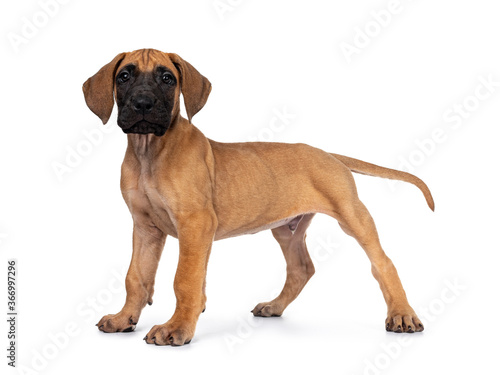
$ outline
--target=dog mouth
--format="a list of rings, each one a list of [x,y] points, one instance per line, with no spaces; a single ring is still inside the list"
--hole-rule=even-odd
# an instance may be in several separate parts
[[[149,122],[145,120],[140,120],[131,126],[127,128],[122,128],[123,132],[127,134],[153,134],[157,136],[163,136],[166,132],[168,130],[168,126],[158,124]]]

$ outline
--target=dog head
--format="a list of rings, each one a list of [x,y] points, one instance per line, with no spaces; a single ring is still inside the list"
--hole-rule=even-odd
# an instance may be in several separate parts
[[[111,114],[115,98],[118,108],[118,124],[125,133],[152,134],[159,136],[164,135],[171,125],[173,120],[179,115],[179,108],[180,93],[183,94],[187,115],[190,122],[192,117],[204,106],[211,90],[211,83],[190,64],[174,53],[165,53],[151,49],[144,49],[128,53],[120,53],[109,63],[104,66],[84,83],[83,90],[86,102],[89,108],[106,124]]]

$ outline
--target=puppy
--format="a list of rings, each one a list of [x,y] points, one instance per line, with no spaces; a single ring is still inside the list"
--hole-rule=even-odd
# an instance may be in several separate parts
[[[388,308],[385,326],[388,331],[409,333],[424,330],[423,325],[409,304],[395,267],[382,249],[373,219],[358,197],[352,172],[409,182],[417,186],[423,193],[429,207],[434,210],[433,198],[425,183],[411,174],[381,167],[348,157],[330,153],[304,144],[260,143],[220,143],[206,138],[191,122],[193,116],[204,107],[211,90],[211,83],[191,65],[176,54],[144,49],[118,55],[84,83],[83,90],[87,106],[105,123],[109,120],[116,98],[119,125],[128,138],[128,145],[122,167],[121,192],[133,218],[133,254],[126,280],[126,301],[120,313],[104,316],[97,325],[102,332],[125,332],[134,330],[143,308],[152,303],[155,275],[167,234],[179,239],[180,251],[174,285],[176,308],[174,314],[166,323],[154,326],[145,337],[147,344],[168,345],[182,345],[190,342],[194,335],[198,318],[206,305],[205,281],[212,241],[270,229],[281,249],[287,263],[287,277],[282,293],[272,301],[260,303],[252,310],[254,315],[263,317],[280,316],[288,305],[297,297],[315,271],[305,243],[306,231],[316,213],[326,214],[336,219],[345,232],[356,239],[365,251],[372,265],[372,273],[379,283]],[[187,119],[180,115],[180,93],[184,97]]]

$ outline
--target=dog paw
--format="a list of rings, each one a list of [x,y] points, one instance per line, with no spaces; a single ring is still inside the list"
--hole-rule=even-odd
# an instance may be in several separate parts
[[[166,345],[177,346],[181,346],[185,344],[189,344],[194,335],[195,328],[193,325],[177,322],[171,320],[161,325],[155,325],[149,332],[144,339],[147,344],[153,344],[162,346]]]
[[[386,330],[389,331],[399,333],[407,333],[420,332],[424,330],[424,327],[421,321],[413,311],[407,312],[399,312],[389,313],[387,318],[385,322]]]
[[[130,332],[134,331],[138,320],[138,318],[121,312],[120,313],[114,314],[105,315],[96,325],[100,331],[108,333],[117,332]]]
[[[277,317],[282,315],[283,310],[276,305],[271,302],[263,302],[265,303],[260,303],[256,305],[254,309],[250,312],[252,312],[254,316],[267,317]]]

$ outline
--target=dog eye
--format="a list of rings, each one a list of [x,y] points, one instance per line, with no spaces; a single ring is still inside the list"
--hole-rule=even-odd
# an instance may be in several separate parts
[[[173,78],[172,74],[168,73],[164,73],[162,77],[163,82],[168,83],[166,84],[171,84],[173,82]]]
[[[118,80],[119,83],[123,83],[130,79],[130,74],[128,72],[124,71],[125,72],[120,73],[117,80]]]

